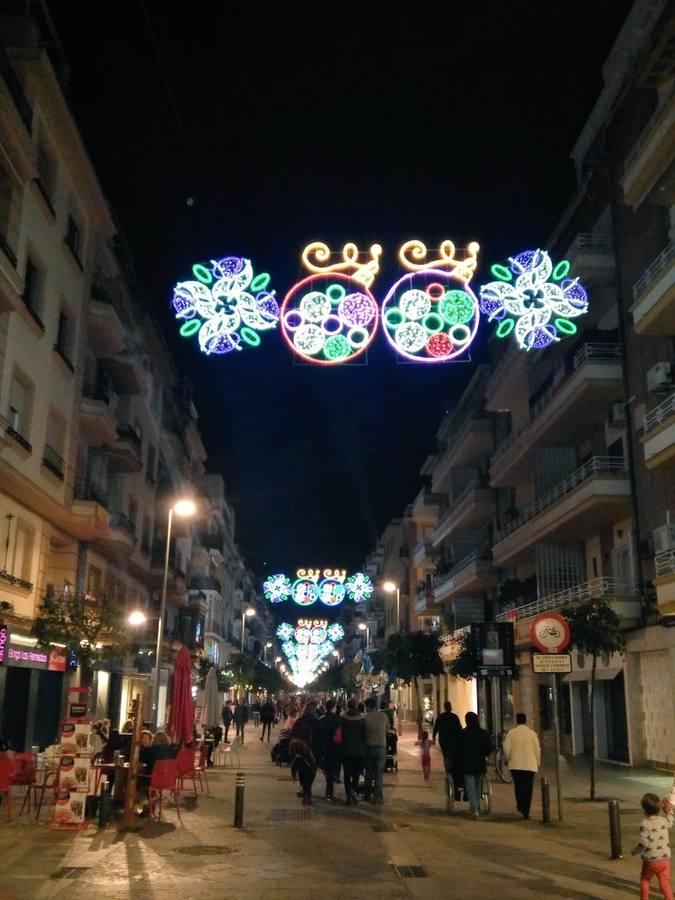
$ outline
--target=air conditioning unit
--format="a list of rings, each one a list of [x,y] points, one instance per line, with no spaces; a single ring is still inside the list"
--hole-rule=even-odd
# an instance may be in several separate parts
[[[654,539],[654,549],[656,555],[675,549],[675,525],[666,524],[654,529],[653,533]]]
[[[653,366],[647,373],[647,389],[651,392],[659,392],[667,390],[673,386],[672,377],[672,366],[670,362],[662,361]]]
[[[625,423],[626,418],[625,413],[625,407],[623,403],[614,403],[610,409],[607,422],[609,427],[617,428],[621,428]]]

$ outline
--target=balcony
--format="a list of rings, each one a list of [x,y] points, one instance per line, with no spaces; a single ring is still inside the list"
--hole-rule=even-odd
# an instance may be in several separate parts
[[[612,279],[615,271],[615,260],[612,235],[608,234],[578,233],[568,250],[567,257],[571,264],[573,270],[584,280],[597,281]]]
[[[531,555],[535,543],[554,538],[559,541],[581,541],[631,513],[630,485],[623,457],[593,457],[513,519],[495,534],[493,552],[495,565],[502,567],[509,566]]]
[[[128,352],[126,353],[118,353],[106,358],[105,366],[113,381],[118,393],[136,395],[146,392],[147,382],[146,374],[140,357],[136,353]]]
[[[439,512],[442,501],[441,497],[426,489],[422,489],[413,502],[412,507],[412,517],[418,525],[423,527],[435,525],[438,520]]]
[[[672,162],[675,145],[675,88],[672,88],[659,105],[643,129],[625,161],[622,183],[625,203],[635,209],[640,205],[667,171]]]
[[[473,529],[485,524],[494,518],[494,492],[481,478],[469,483],[456,499],[452,501],[451,505],[439,522],[432,536],[432,545],[436,548],[454,531],[460,530]]]
[[[641,335],[675,334],[675,281],[675,242],[671,241],[651,264],[633,286],[633,304],[630,310],[633,315],[634,327],[636,332]]]
[[[94,349],[100,349],[105,351],[105,355],[111,354],[120,354],[125,348],[125,328],[113,304],[107,294],[99,289],[93,289],[89,306],[88,331]]]
[[[540,614],[566,608],[575,604],[602,597],[607,598],[625,627],[637,625],[641,618],[641,607],[636,584],[632,581],[608,577],[599,577],[538,599],[533,602],[499,614],[495,617],[497,621],[514,621],[516,642],[521,645],[529,643],[529,628],[531,619]]]
[[[415,602],[415,612],[418,614],[438,614],[439,611],[437,606],[434,606],[434,592],[425,586],[417,591]]]
[[[136,473],[142,470],[142,438],[134,426],[129,424],[122,424],[118,426],[114,443],[104,446],[105,451],[108,457],[108,468],[110,472],[119,473]]]
[[[97,447],[106,444],[111,444],[116,440],[118,423],[115,413],[119,397],[107,386],[84,383],[82,391],[82,397],[80,415],[80,426],[83,434],[91,447]]]
[[[493,448],[493,427],[490,419],[480,418],[469,418],[454,436],[450,438],[449,446],[437,460],[432,473],[432,492],[437,493],[443,493],[449,487],[449,477],[452,469],[464,467],[468,465],[475,466],[480,461],[488,458]]]
[[[412,561],[414,567],[418,568],[422,566],[426,563],[432,565],[433,547],[430,542],[422,542],[417,544],[413,550],[413,556]]]
[[[438,604],[449,600],[456,596],[470,594],[481,593],[496,586],[496,574],[492,561],[486,557],[485,551],[477,549],[465,557],[446,574],[438,576],[434,579],[434,602]]]
[[[222,583],[217,577],[210,575],[205,576],[196,576],[191,578],[189,584],[189,591],[203,591],[207,590],[217,592],[222,595],[223,593]]]
[[[65,463],[63,458],[54,448],[47,444],[45,444],[44,452],[42,462],[42,466],[48,470],[54,477],[63,482],[65,473]]]
[[[675,393],[668,398],[644,417],[644,433],[641,438],[644,448],[646,468],[653,469],[665,464],[672,466],[675,462]]]
[[[109,519],[107,493],[105,488],[94,480],[87,478],[75,483],[72,513],[74,524],[74,533],[82,539],[95,540],[107,532]]]
[[[532,452],[538,447],[545,445],[571,445],[589,434],[606,420],[611,404],[623,398],[624,394],[620,344],[610,343],[589,343],[584,344],[568,359],[565,372],[557,381],[554,377],[552,382],[531,405],[527,424],[513,432],[497,449],[491,458],[490,477],[492,487],[503,487],[518,484],[530,477]]]
[[[97,538],[97,544],[104,548],[107,552],[123,555],[128,555],[135,545],[135,529],[134,525],[124,513],[115,513],[110,517],[108,527],[105,532]]]
[[[24,93],[23,87],[12,66],[4,47],[0,47],[0,73],[4,86],[11,97],[16,110],[28,134],[32,134],[32,126],[33,110]]]

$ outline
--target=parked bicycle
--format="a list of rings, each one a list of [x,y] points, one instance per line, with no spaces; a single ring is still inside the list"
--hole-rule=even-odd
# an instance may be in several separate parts
[[[494,754],[494,765],[497,776],[503,783],[510,784],[514,781],[509,768],[503,749],[503,733],[495,735],[494,742],[496,748]]]

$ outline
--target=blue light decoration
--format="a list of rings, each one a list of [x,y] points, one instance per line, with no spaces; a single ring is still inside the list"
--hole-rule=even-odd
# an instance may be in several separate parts
[[[282,602],[290,596],[292,592],[292,588],[290,580],[283,574],[276,574],[269,577],[263,584],[263,592],[266,599],[273,603],[277,603]]]
[[[349,576],[345,585],[347,594],[350,599],[357,603],[367,601],[372,595],[374,588],[371,578],[367,575],[359,572]]]
[[[338,623],[333,623],[327,627],[327,635],[328,639],[335,643],[336,642],[344,638],[344,629],[342,625]]]
[[[287,623],[281,623],[276,630],[276,634],[279,639],[283,641],[287,641],[293,638],[294,630],[293,626]]]
[[[570,320],[587,313],[589,304],[587,292],[579,278],[570,278],[570,262],[564,259],[554,266],[548,251],[538,249],[524,251],[509,259],[507,264],[494,264],[490,270],[497,280],[480,287],[480,305],[482,313],[498,323],[495,334],[499,338],[504,338],[513,333],[519,347],[525,350],[542,349],[560,341],[561,337],[576,334],[577,326]]]
[[[246,346],[257,347],[261,342],[260,332],[276,328],[279,321],[279,306],[274,291],[267,291],[271,276],[265,272],[255,274],[250,260],[244,257],[230,256],[202,264],[196,264],[191,268],[195,279],[177,283],[173,292],[172,303],[176,319],[181,320],[180,335],[187,338],[198,335],[200,349],[207,355],[220,355],[243,350]]]

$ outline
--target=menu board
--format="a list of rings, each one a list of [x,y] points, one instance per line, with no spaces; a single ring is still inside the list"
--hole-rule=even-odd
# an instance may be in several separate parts
[[[91,726],[85,723],[73,723],[67,722],[62,725],[60,741],[60,753],[67,755],[85,754],[90,752],[89,742]]]
[[[91,728],[91,719],[88,715],[90,688],[69,688],[68,717],[62,724],[60,736],[59,755],[58,785],[53,820],[50,827],[56,829],[80,829],[86,826],[85,813],[87,796],[89,792],[92,773],[92,756],[89,743]]]
[[[54,811],[53,827],[60,828],[81,828],[84,824],[84,819],[86,800],[86,794],[81,792],[60,789],[57,793]]]

